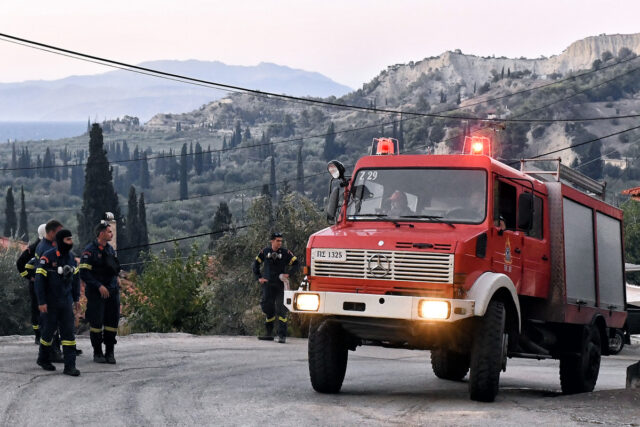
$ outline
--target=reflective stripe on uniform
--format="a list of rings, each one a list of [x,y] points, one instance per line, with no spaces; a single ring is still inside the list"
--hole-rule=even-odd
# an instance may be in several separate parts
[[[37,268],[36,273],[37,274],[41,274],[46,277],[47,277],[47,271],[43,268]]]
[[[287,318],[279,317],[278,318],[281,322],[285,322],[285,323],[287,322]]]
[[[79,269],[77,266],[74,271],[74,275],[77,274],[78,274],[79,270]]]
[[[118,329],[113,327],[105,326],[104,325],[104,330],[106,331],[113,332],[117,332]]]
[[[292,265],[297,259],[294,255],[294,258],[293,256],[289,263],[289,265]]]
[[[268,318],[264,321],[268,322],[272,322],[275,321],[276,317],[274,316],[270,318]]]
[[[89,264],[85,263],[81,263],[80,265],[79,263],[79,269],[83,269],[92,270],[92,266]]]
[[[102,329],[100,328],[95,328],[91,327],[90,330],[90,332],[97,333],[101,333],[102,331]]]
[[[256,256],[256,260],[259,264],[260,263],[263,261],[258,257],[260,256]]]
[[[20,273],[21,278],[22,277],[26,277],[28,274],[28,272],[26,270]]]
[[[39,330],[39,325],[32,325],[33,329],[35,330]]]
[[[40,340],[40,344],[41,344],[48,347],[52,345],[52,340],[48,342],[41,338]]]
[[[67,340],[62,340],[61,342],[62,346],[74,346],[76,345],[76,341],[74,339],[73,341]]]
[[[35,266],[31,264],[26,264],[25,267],[27,269],[35,269]]]

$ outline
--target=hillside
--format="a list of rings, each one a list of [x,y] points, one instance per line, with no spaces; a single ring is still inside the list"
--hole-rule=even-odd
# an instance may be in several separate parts
[[[190,110],[225,96],[226,92],[176,82],[119,70],[96,75],[74,76],[52,81],[32,81],[0,84],[0,115],[3,121],[83,121],[88,118],[110,119],[125,115],[131,115],[146,120],[159,112],[181,112]],[[305,71],[269,63],[261,63],[255,66],[231,66],[217,61],[213,62],[191,60],[187,61],[156,61],[141,63],[139,66],[200,79],[224,82],[229,84],[295,95],[325,97],[333,95],[340,96],[352,90],[318,73]]]
[[[394,135],[402,141],[404,152],[423,153],[459,152],[465,132],[479,132],[493,138],[496,157],[509,160],[541,154],[637,126],[637,120],[628,119],[582,122],[511,123],[501,121],[508,118],[555,119],[626,115],[640,112],[640,80],[639,35],[591,37],[574,43],[559,55],[546,59],[485,58],[448,51],[438,57],[389,67],[361,88],[342,97],[325,99],[344,103],[426,113],[446,112],[473,117],[495,117],[496,122],[490,127],[477,121],[427,117],[420,118],[340,109],[234,94],[183,114],[157,114],[144,124],[120,121],[104,123],[106,142],[113,165],[118,194],[125,195],[132,184],[145,193],[151,241],[210,231],[213,214],[222,200],[228,202],[235,221],[243,222],[245,210],[270,179],[270,156],[275,157],[275,173],[279,195],[297,188],[297,164],[299,155],[305,177],[302,191],[320,206],[327,192],[326,158],[338,158],[351,168],[356,159],[366,153],[373,137]],[[594,178],[607,180],[609,202],[619,203],[619,190],[638,184],[640,177],[640,150],[635,143],[640,137],[640,132],[636,130],[555,154]],[[70,181],[61,174],[49,178],[37,170],[34,177],[4,175],[0,181],[1,187],[24,185],[31,228],[55,214],[71,226],[75,225],[75,213],[67,210],[80,206],[80,194],[69,194]],[[86,135],[82,137],[15,145],[17,152],[28,147],[33,165],[37,164],[36,156],[43,158],[47,147],[53,149],[59,165],[63,148],[69,153],[69,165],[80,159],[89,139]],[[190,153],[211,152],[206,170],[189,169],[189,200],[178,201],[177,157],[184,143]],[[151,174],[149,186],[141,188],[134,155],[134,148],[150,157],[172,155],[169,160],[148,161]],[[0,164],[11,166],[11,145],[0,146]],[[335,130],[335,147],[325,150],[326,136],[332,125]],[[127,202],[121,197],[123,211]]]

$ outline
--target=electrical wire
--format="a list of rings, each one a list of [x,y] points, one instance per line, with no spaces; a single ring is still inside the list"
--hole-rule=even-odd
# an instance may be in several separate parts
[[[145,74],[187,82],[219,89],[242,92],[248,94],[308,104],[313,104],[336,108],[361,111],[379,114],[400,114],[410,116],[439,118],[451,120],[471,120],[489,122],[495,121],[494,119],[466,116],[456,116],[377,108],[378,107],[366,107],[349,104],[339,103],[310,98],[306,98],[251,89],[239,86],[195,78],[139,66],[67,49],[22,38],[0,32],[0,39],[8,42],[12,42],[29,47],[33,47],[53,53],[61,53],[65,56],[83,60],[87,59],[94,63],[98,62],[108,66],[116,66],[117,68],[140,72]],[[587,118],[583,119],[555,119],[565,121],[581,121],[604,120],[608,118]],[[520,122],[534,122],[539,121],[534,119],[527,119]],[[640,115],[628,115],[620,118],[636,117]],[[513,122],[513,119],[503,119],[504,122]],[[593,73],[605,68],[604,67],[593,71]],[[629,62],[637,57],[631,57]]]

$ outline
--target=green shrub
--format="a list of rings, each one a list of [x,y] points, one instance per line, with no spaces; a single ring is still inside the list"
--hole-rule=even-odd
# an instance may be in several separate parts
[[[30,300],[27,281],[18,274],[15,263],[20,254],[18,249],[11,248],[9,249],[0,249],[0,335],[26,334],[30,332]]]
[[[150,254],[143,272],[140,276],[133,275],[131,286],[123,286],[122,298],[123,302],[123,314],[128,317],[128,321],[134,332],[184,332],[196,334],[207,332],[211,326],[209,320],[210,302],[207,277],[208,257],[202,254],[196,245],[192,246],[190,254],[185,258],[176,244],[174,252],[170,257],[165,250],[158,255]]]

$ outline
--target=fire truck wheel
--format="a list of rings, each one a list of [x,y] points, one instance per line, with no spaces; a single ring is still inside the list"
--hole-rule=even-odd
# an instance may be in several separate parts
[[[339,324],[328,321],[320,321],[311,324],[308,342],[308,354],[310,378],[314,390],[321,393],[337,393],[340,391],[345,375],[348,357],[348,350],[345,341],[344,332]]]
[[[469,358],[469,354],[465,354],[443,349],[436,349],[431,351],[431,365],[434,373],[438,378],[455,381],[459,381],[463,379],[469,370],[469,366],[470,362]]]
[[[625,339],[624,334],[624,330],[616,329],[614,333],[614,337],[609,339],[609,354],[614,355],[620,353],[624,346],[624,341]]]
[[[560,358],[560,377],[562,392],[565,394],[572,394],[593,391],[598,377],[601,358],[601,343],[600,334],[596,326],[586,326],[582,328],[582,337],[579,344],[578,354],[565,355]]]
[[[488,306],[485,315],[481,318],[475,333],[475,336],[471,351],[469,383],[470,399],[477,401],[490,402],[494,401],[498,391],[500,372],[504,366],[505,352],[505,327],[506,315],[503,303],[492,299]]]

